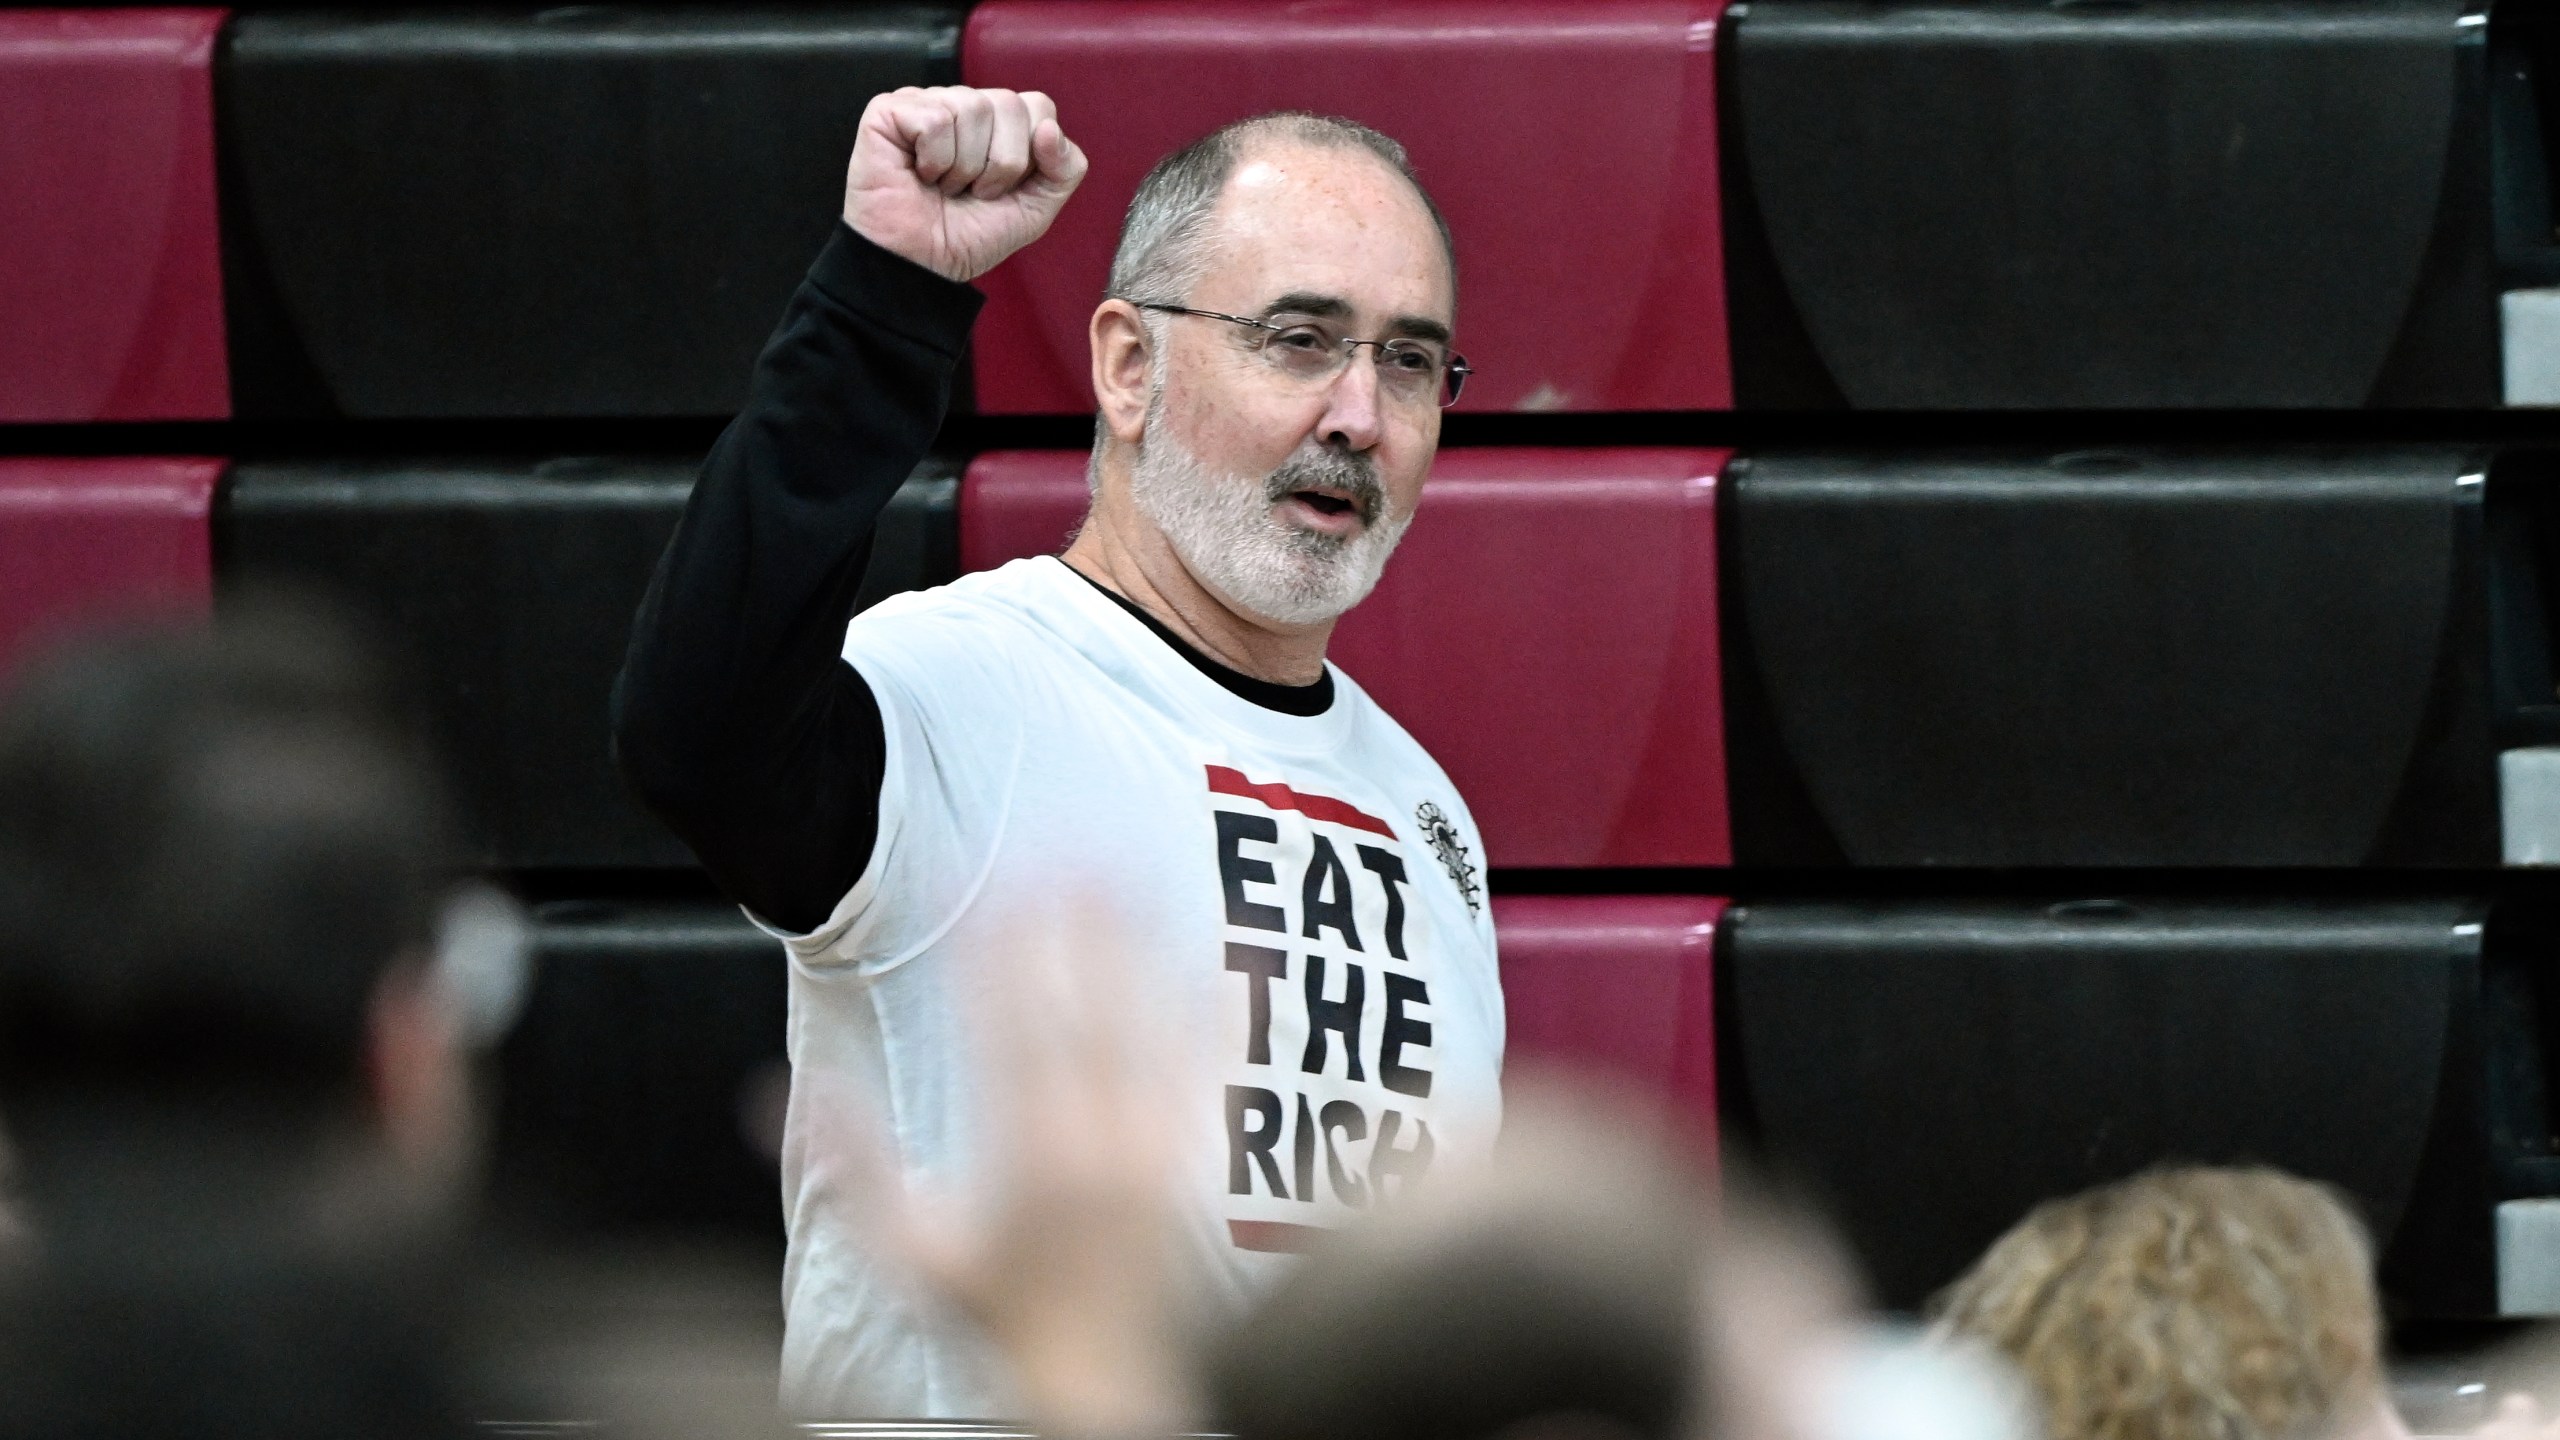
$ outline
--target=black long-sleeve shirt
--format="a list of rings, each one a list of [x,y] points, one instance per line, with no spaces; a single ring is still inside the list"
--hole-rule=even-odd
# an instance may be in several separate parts
[[[877,701],[840,652],[882,510],[929,448],[947,407],[952,373],[982,300],[978,293],[890,253],[839,224],[758,360],[745,407],[717,441],[640,607],[612,704],[616,761],[634,792],[686,842],[729,896],[774,924],[801,932],[819,928],[866,868],[876,837],[886,744]],[[1331,675],[1303,688],[1261,682],[1210,660],[1142,610],[1113,595],[1194,665],[1243,698],[1292,713],[1321,713],[1332,700]]]

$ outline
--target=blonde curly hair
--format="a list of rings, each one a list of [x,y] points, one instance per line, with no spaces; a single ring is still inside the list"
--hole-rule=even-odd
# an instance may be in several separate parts
[[[1933,1304],[1938,1335],[1987,1344],[2017,1366],[2042,1413],[2048,1440],[2287,1440],[2334,1429],[2383,1396],[2379,1315],[2368,1235],[2339,1195],[2327,1187],[2267,1169],[2165,1168],[2040,1206],[2004,1236]]]

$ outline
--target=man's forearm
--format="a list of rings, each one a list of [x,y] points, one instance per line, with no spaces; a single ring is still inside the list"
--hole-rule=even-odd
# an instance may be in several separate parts
[[[617,760],[636,792],[683,837],[732,895],[771,921],[798,929],[816,928],[866,864],[876,828],[881,759],[880,716],[860,678],[839,657],[880,511],[926,452],[945,412],[953,369],[980,300],[976,292],[913,265],[840,226],[758,361],[747,404],[718,440],[640,608],[613,704]]]

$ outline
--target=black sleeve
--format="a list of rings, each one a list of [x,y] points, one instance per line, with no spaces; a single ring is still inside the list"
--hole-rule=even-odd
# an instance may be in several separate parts
[[[717,441],[640,607],[611,706],[616,762],[635,793],[687,843],[731,897],[774,924],[802,932],[819,927],[867,866],[877,830],[884,741],[877,702],[840,650],[881,511],[927,450],[946,410],[952,373],[982,297],[882,249],[839,224],[758,360],[745,407]]]

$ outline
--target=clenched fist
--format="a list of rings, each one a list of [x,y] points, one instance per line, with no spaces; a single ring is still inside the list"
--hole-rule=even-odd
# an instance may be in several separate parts
[[[1043,234],[1086,173],[1087,159],[1059,128],[1054,103],[1043,93],[957,87],[905,88],[875,97],[864,114],[849,165],[844,220],[868,240],[957,282],[971,280]]]

